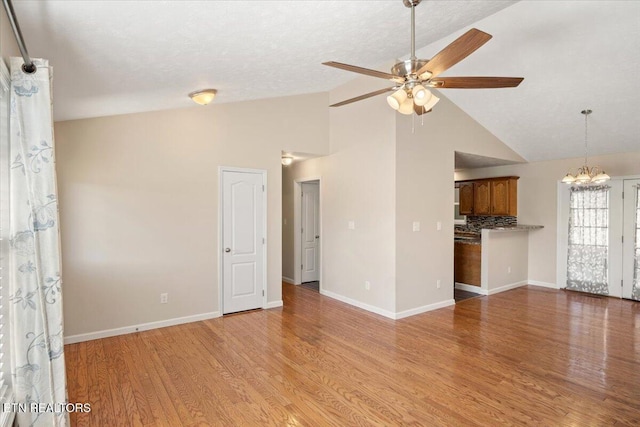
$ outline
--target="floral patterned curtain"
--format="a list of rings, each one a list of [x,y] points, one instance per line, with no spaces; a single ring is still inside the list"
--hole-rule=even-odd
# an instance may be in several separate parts
[[[635,251],[634,272],[633,284],[632,293],[632,299],[640,300],[640,186],[636,186],[636,205],[635,226],[634,247]]]
[[[605,186],[571,187],[567,273],[567,289],[605,295],[609,295],[608,278],[608,248],[609,234],[608,230],[609,222],[609,187]]]
[[[12,160],[10,182],[10,224],[11,246],[9,258],[11,351],[13,386],[16,403],[28,404],[29,412],[17,412],[16,418],[20,426],[67,426],[69,419],[63,408],[66,401],[66,379],[63,349],[63,328],[61,292],[59,230],[51,100],[51,70],[46,60],[34,60],[38,72],[27,74],[22,71],[22,59],[11,58],[11,73],[10,155]]]

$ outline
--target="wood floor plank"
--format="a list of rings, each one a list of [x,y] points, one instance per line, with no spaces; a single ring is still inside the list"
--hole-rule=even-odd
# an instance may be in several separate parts
[[[526,286],[495,295],[464,300],[451,307],[395,321],[347,305],[304,288],[283,283],[284,308],[249,312],[173,327],[67,346],[69,401],[92,402],[92,414],[73,414],[72,425],[163,426],[295,425],[466,426],[507,425],[640,425],[640,303],[610,298],[594,298],[584,294]]]

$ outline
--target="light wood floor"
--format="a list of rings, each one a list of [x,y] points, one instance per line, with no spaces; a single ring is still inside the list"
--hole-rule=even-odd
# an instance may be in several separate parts
[[[70,402],[92,402],[92,413],[72,416],[73,425],[114,426],[140,425],[177,426],[209,425],[340,426],[371,425],[392,426],[471,426],[520,425],[569,426],[640,425],[640,303],[526,286],[488,297],[465,300],[455,306],[393,322],[305,289],[283,283],[284,308],[245,313],[207,321],[66,346]]]

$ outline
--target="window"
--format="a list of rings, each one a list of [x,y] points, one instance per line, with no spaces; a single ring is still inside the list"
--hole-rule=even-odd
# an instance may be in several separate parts
[[[571,189],[570,199],[567,268],[567,289],[605,295],[609,295],[608,276],[609,224],[609,186],[598,186],[596,187],[579,187]]]

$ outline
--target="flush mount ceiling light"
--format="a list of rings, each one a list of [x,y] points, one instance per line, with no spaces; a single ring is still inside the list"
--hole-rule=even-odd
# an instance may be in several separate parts
[[[395,83],[393,87],[382,89],[331,105],[332,108],[348,104],[392,91],[395,93],[387,97],[387,101],[393,109],[403,114],[410,115],[415,112],[418,116],[430,112],[439,100],[426,88],[456,88],[463,89],[516,87],[522,82],[523,78],[517,77],[438,77],[438,75],[462,60],[486,43],[493,36],[473,28],[454,41],[430,59],[418,59],[415,55],[415,7],[420,4],[421,0],[403,0],[404,5],[411,9],[411,58],[396,64],[391,68],[391,73],[382,72],[337,62],[326,62],[322,64],[333,67],[370,76],[389,80]]]
[[[593,111],[589,109],[586,109],[580,112],[585,116],[585,134],[584,138],[585,156],[584,165],[580,167],[575,175],[569,171],[566,176],[562,180],[562,182],[571,185],[579,185],[600,184],[609,180],[610,178],[603,169],[597,166],[591,167],[588,166],[588,117]]]
[[[290,156],[282,156],[281,160],[282,164],[282,165],[287,166],[291,165],[294,159]]]
[[[200,105],[206,105],[213,101],[218,91],[214,89],[204,89],[206,90],[201,90],[193,92],[188,95],[193,101]]]

